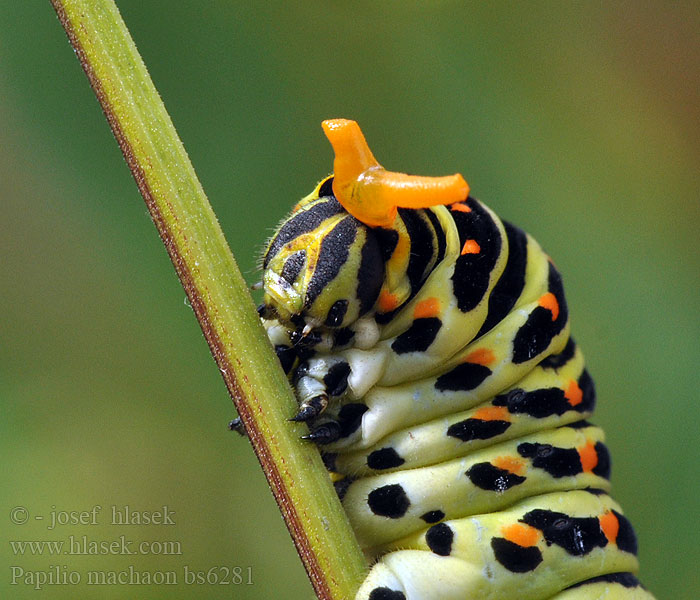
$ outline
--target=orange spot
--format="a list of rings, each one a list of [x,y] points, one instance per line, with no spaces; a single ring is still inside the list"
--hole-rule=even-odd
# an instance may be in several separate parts
[[[418,303],[414,310],[414,319],[433,317],[439,315],[441,306],[439,299],[435,297],[431,297]]]
[[[398,299],[396,295],[386,291],[382,290],[379,296],[378,303],[379,310],[384,313],[389,312],[395,309],[398,305]]]
[[[466,240],[461,251],[461,255],[470,254],[476,254],[480,253],[481,249],[478,243],[474,239]]]
[[[611,512],[607,512],[599,517],[600,527],[607,539],[611,543],[616,543],[619,530],[619,521],[615,515]]]
[[[538,305],[551,311],[552,315],[552,320],[554,321],[558,318],[559,314],[559,304],[556,298],[553,293],[549,292],[540,297]]]
[[[580,459],[583,472],[590,472],[598,465],[598,457],[594,446],[590,441],[587,444],[577,449]]]
[[[525,524],[517,523],[505,526],[501,529],[503,537],[509,541],[514,543],[522,547],[529,547],[533,546],[537,543],[539,536],[538,530]]]
[[[577,382],[573,379],[571,379],[566,390],[564,395],[568,402],[572,407],[576,406],[582,402],[583,393]]]
[[[300,203],[296,203],[292,209],[292,211],[293,213],[299,210],[300,206]]]
[[[471,352],[471,353],[466,356],[463,362],[466,362],[478,364],[486,366],[494,362],[495,358],[494,354],[491,349],[485,348],[481,348]]]
[[[475,411],[472,417],[478,419],[485,421],[502,420],[509,421],[509,413],[505,407],[489,406],[482,408]]]
[[[498,468],[508,471],[517,475],[521,475],[525,471],[526,465],[522,459],[516,457],[506,456],[502,456],[492,460],[492,464]]]
[[[471,208],[469,206],[462,202],[458,202],[451,205],[450,206],[450,210],[453,211],[463,212],[467,213],[471,212]]]

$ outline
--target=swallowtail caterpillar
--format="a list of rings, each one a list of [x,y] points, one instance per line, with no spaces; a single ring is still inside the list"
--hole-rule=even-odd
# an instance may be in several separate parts
[[[310,424],[307,438],[319,444],[357,538],[374,563],[356,600],[541,599],[652,599],[637,580],[636,538],[629,522],[609,495],[610,462],[602,430],[585,420],[594,412],[595,392],[581,352],[570,336],[567,306],[558,269],[532,237],[501,219],[471,195],[462,175],[437,178],[411,176],[384,170],[373,156],[356,122],[337,118],[322,124],[335,153],[334,174],[322,180],[310,195],[300,201],[272,237],[263,258],[264,301],[259,312],[270,339],[296,391],[300,408],[294,419]]]

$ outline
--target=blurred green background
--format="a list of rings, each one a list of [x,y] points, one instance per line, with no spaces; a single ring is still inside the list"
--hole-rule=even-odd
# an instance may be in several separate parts
[[[378,159],[388,168],[424,174],[464,173],[477,197],[539,238],[565,275],[575,336],[585,352],[600,395],[596,422],[605,426],[613,456],[615,494],[639,532],[643,582],[660,598],[695,598],[699,588],[696,522],[698,511],[698,257],[700,129],[698,3],[632,2],[384,2],[185,2],[120,0],[118,4],[191,157],[245,276],[253,284],[260,246],[286,211],[332,168],[332,152],[320,129],[321,119],[342,116],[359,120]],[[2,569],[0,591],[2,598],[312,598],[311,590],[249,445],[225,429],[234,411],[183,292],[99,108],[48,2],[4,2],[0,43],[0,399]],[[36,556],[7,542],[82,539],[180,542],[181,555]],[[179,585],[63,585],[71,571],[122,571],[130,566],[141,572],[176,571]],[[110,526],[111,506],[175,511],[174,526]],[[96,525],[65,524],[49,530],[52,511],[85,511],[101,505]],[[237,566],[243,570],[241,584],[185,584],[184,568],[221,577]],[[13,525],[10,510],[24,506],[30,521]],[[42,587],[39,572],[54,579]]]

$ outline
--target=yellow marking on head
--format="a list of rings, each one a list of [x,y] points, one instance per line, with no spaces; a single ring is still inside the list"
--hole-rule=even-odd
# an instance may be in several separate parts
[[[449,204],[465,200],[469,192],[469,186],[460,174],[443,177],[432,177],[414,176],[385,170],[374,157],[356,121],[342,119],[323,120],[322,127],[335,152],[333,190],[337,199],[350,214],[370,227],[392,227],[399,207],[417,209]]]

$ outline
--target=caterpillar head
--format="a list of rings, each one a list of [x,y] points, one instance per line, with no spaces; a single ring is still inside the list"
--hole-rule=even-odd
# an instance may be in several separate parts
[[[372,154],[356,122],[343,119],[323,121],[323,128],[335,152],[334,175],[323,180],[310,195],[299,203],[292,214],[280,227],[270,241],[263,259],[264,306],[281,321],[289,322],[302,318],[309,327],[346,327],[373,308],[385,283],[387,257],[382,247],[383,234],[392,229],[400,207],[418,209],[461,201],[467,197],[469,189],[461,175],[435,178],[414,176],[384,170]]]
[[[329,189],[330,178],[320,184],[312,195],[303,201],[300,206],[282,225],[271,240],[263,260],[264,305],[271,308],[280,321],[287,322],[302,316],[311,327],[345,327],[373,308],[384,280],[384,263],[376,233],[371,229],[347,213],[333,196],[319,196],[319,192]]]

